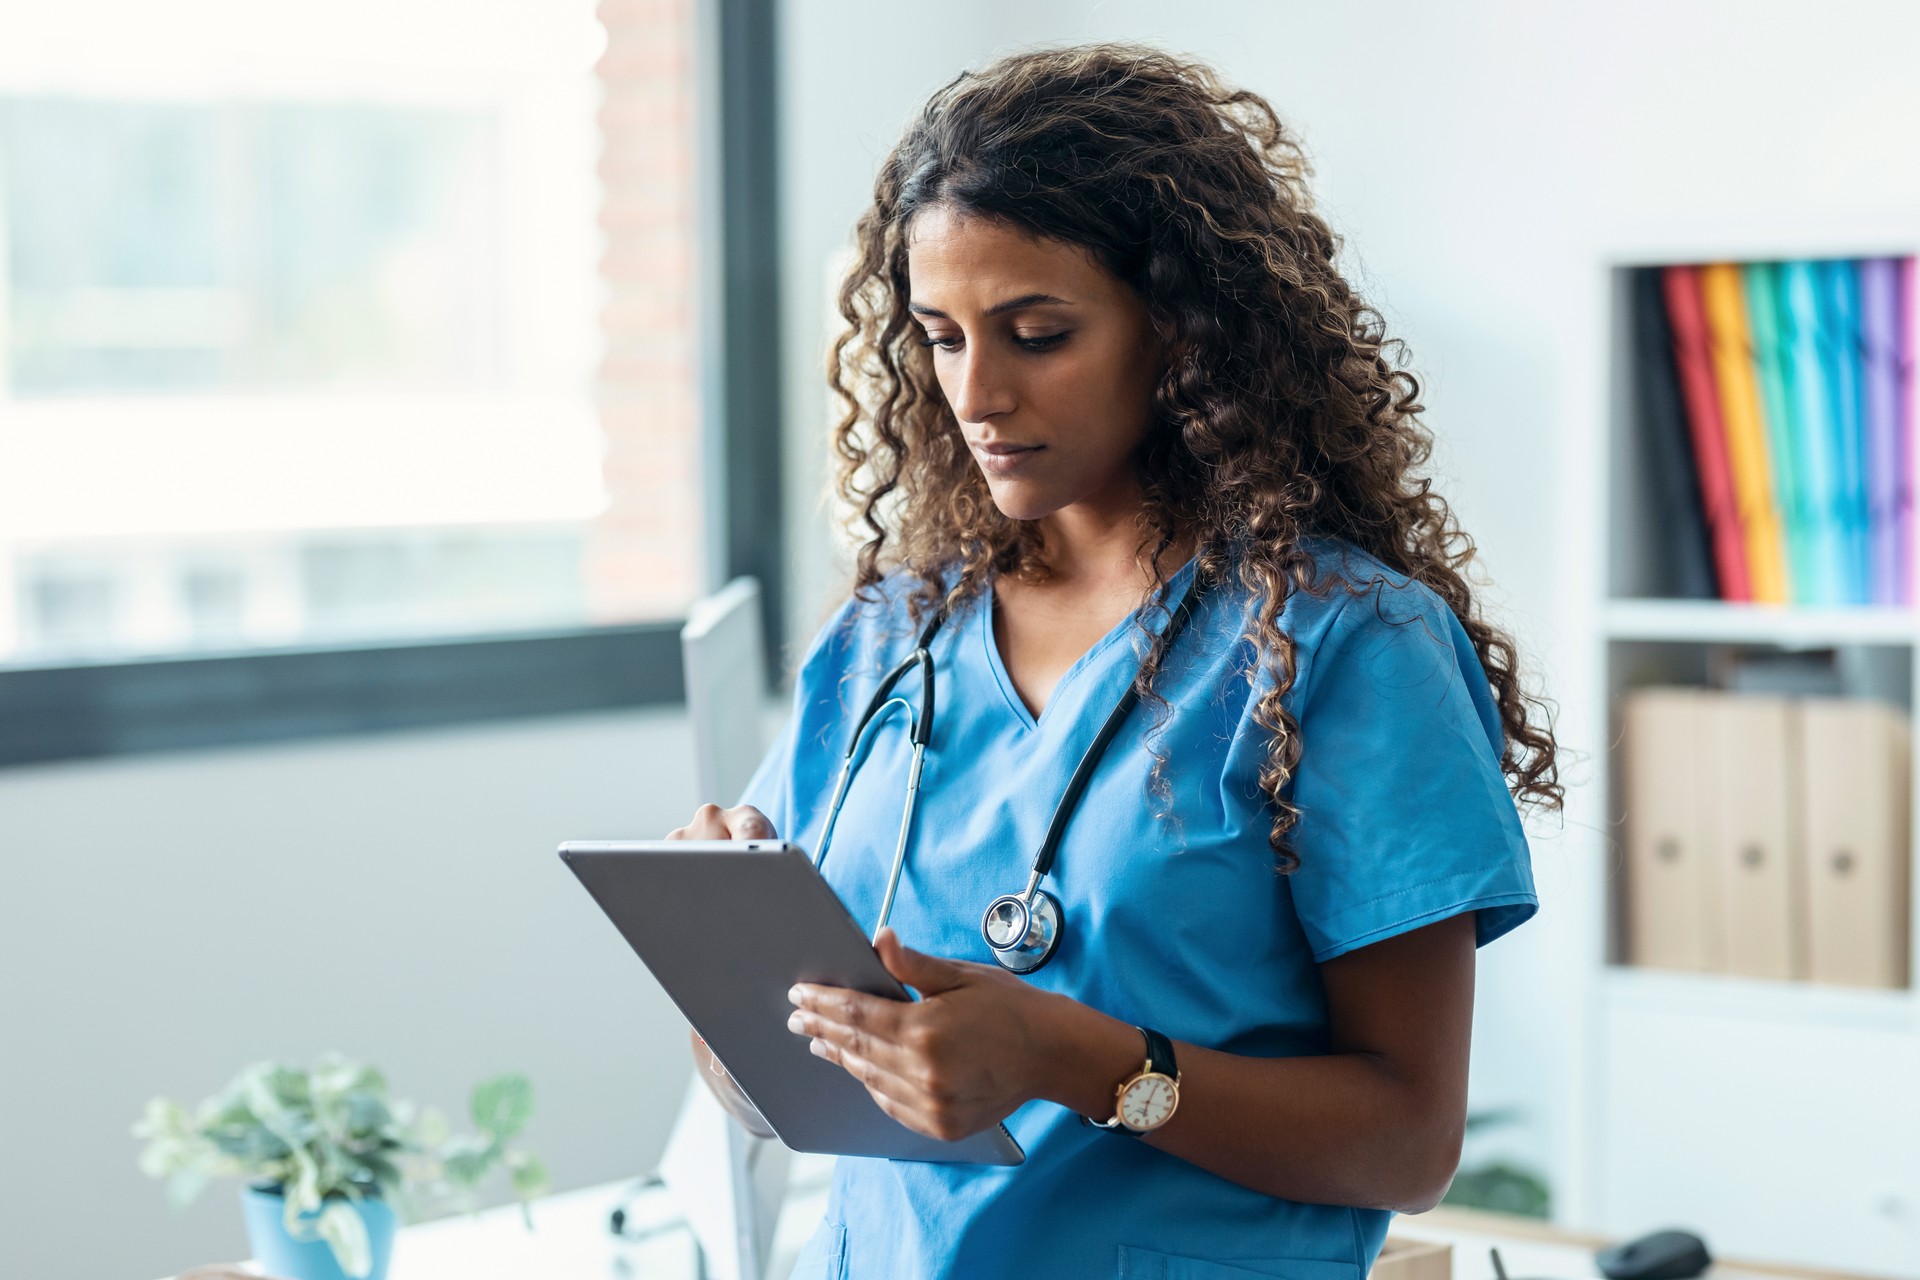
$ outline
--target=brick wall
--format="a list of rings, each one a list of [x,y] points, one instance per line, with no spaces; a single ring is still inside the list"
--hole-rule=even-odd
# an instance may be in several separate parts
[[[600,223],[606,237],[600,270],[607,289],[601,320],[606,346],[596,394],[605,441],[604,473],[611,502],[589,534],[586,566],[589,606],[598,622],[675,613],[697,594],[704,580],[699,437],[695,241],[694,0],[600,0],[598,15],[607,32],[607,47],[596,68],[605,96],[597,117],[603,146],[598,170],[603,192]]]

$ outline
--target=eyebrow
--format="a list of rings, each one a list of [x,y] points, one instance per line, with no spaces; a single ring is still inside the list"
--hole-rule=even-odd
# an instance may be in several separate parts
[[[1046,293],[1031,293],[996,303],[985,311],[984,315],[990,317],[1014,310],[1041,305],[1073,305],[1066,299]],[[919,303],[909,302],[909,310],[916,314],[945,319],[952,319],[946,313]]]

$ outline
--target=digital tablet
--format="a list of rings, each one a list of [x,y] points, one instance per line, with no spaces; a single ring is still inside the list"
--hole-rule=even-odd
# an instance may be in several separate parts
[[[887,972],[861,929],[800,847],[772,841],[567,842],[558,852],[780,1138],[795,1151],[947,1163],[1020,1164],[1023,1152],[1003,1124],[953,1143],[918,1134],[887,1115],[845,1069],[809,1052],[808,1039],[787,1029],[789,988],[798,981],[849,988],[888,998],[910,1000],[911,994]]]

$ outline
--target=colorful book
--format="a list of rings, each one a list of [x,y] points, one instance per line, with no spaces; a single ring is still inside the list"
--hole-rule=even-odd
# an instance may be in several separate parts
[[[1782,363],[1800,451],[1797,459],[1803,472],[1815,581],[1813,599],[1821,604],[1841,604],[1850,601],[1851,575],[1844,531],[1847,518],[1837,445],[1832,432],[1832,405],[1816,335],[1819,311],[1818,288],[1814,264],[1804,261],[1780,262],[1774,274]]]
[[[1767,434],[1776,505],[1779,510],[1786,552],[1790,598],[1798,604],[1816,603],[1816,568],[1807,505],[1804,468],[1798,462],[1801,454],[1785,372],[1778,314],[1774,263],[1758,262],[1743,264],[1742,279],[1752,356]]]
[[[1658,576],[1649,586],[1654,593],[1684,599],[1716,599],[1719,592],[1675,356],[1673,336],[1664,301],[1659,269],[1631,272],[1635,389],[1656,509],[1666,514],[1670,537],[1656,565]]]
[[[1771,465],[1747,322],[1740,272],[1732,263],[1714,263],[1697,268],[1707,325],[1709,354],[1720,408],[1736,504],[1747,553],[1753,601],[1785,604],[1790,598],[1779,510],[1775,501]]]
[[[1858,264],[1860,330],[1863,348],[1862,412],[1865,425],[1872,603],[1891,606],[1900,602],[1898,579],[1898,481],[1899,477],[1898,418],[1899,368],[1898,335],[1898,263],[1892,259],[1866,259]]]
[[[1900,263],[1896,311],[1898,372],[1896,403],[1898,418],[1896,429],[1897,458],[1896,517],[1897,580],[1899,604],[1912,605],[1915,600],[1913,552],[1914,532],[1914,438],[1919,415],[1916,402],[1916,350],[1920,345],[1920,329],[1916,329],[1916,292],[1920,292],[1920,279],[1916,279],[1920,260],[1909,256]]]
[[[1862,353],[1857,275],[1851,260],[1824,260],[1814,264],[1819,288],[1816,334],[1831,403],[1830,429],[1837,446],[1843,529],[1848,562],[1850,603],[1868,603],[1871,598],[1870,528],[1867,496],[1866,435],[1861,395]]]
[[[1699,476],[1704,513],[1722,599],[1745,602],[1753,599],[1744,535],[1739,518],[1709,348],[1709,337],[1697,269],[1683,264],[1662,269],[1662,285],[1674,338],[1674,350]]]

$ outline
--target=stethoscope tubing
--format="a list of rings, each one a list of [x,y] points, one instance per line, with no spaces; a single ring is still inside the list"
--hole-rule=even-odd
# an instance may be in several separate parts
[[[895,900],[916,811],[926,748],[931,738],[935,700],[934,664],[929,645],[945,617],[944,607],[935,611],[921,632],[912,651],[883,678],[857,722],[830,801],[815,860],[816,869],[823,869],[837,820],[870,732],[895,705],[912,715],[909,778],[896,845],[873,937],[886,927]],[[1059,905],[1053,901],[1043,938],[1033,938],[1036,896],[1045,895],[1040,883],[1051,871],[1070,818],[1108,746],[1138,701],[1137,674],[1114,706],[1078,762],[1053,813],[1023,890],[990,902],[982,921],[982,934],[999,962],[1018,973],[1030,973],[1051,957],[1058,944]],[[1153,646],[1164,655],[1187,624],[1206,587],[1198,571]],[[995,942],[987,927],[1002,903],[1018,906],[1018,942],[1005,947]],[[917,710],[893,689],[915,667],[920,671],[922,700]]]

